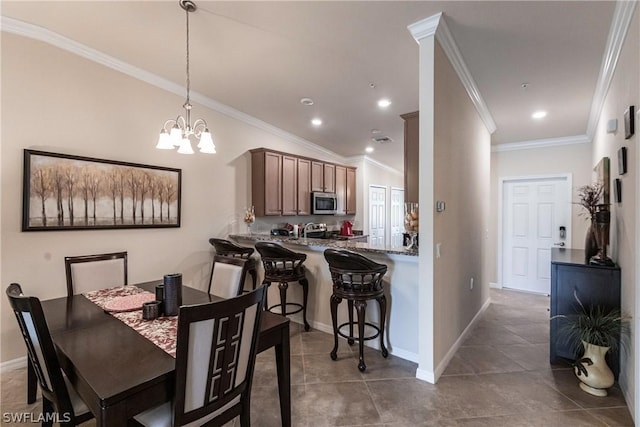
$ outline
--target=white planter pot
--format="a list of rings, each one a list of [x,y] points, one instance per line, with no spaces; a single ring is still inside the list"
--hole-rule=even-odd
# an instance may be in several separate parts
[[[602,397],[607,396],[607,388],[611,387],[614,383],[614,376],[607,364],[605,360],[605,356],[609,348],[595,345],[582,341],[585,351],[582,359],[590,359],[592,364],[583,361],[582,365],[588,373],[581,372],[577,367],[573,369],[580,382],[580,388],[584,391],[593,395]]]

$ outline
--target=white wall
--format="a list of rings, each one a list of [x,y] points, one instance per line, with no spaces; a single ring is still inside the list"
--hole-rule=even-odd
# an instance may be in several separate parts
[[[638,127],[636,123],[636,133],[631,139],[625,140],[623,113],[631,104],[640,107],[640,86],[638,81],[640,74],[640,30],[640,11],[637,7],[620,56],[613,79],[600,116],[593,143],[591,165],[597,164],[602,157],[609,157],[611,165],[610,175],[611,181],[611,208],[612,212],[609,256],[618,263],[621,269],[622,291],[622,311],[637,317],[634,304],[638,287],[636,280],[637,258],[638,248],[635,238],[638,225],[637,198],[637,178],[639,164],[637,162]],[[637,342],[632,341],[628,353],[621,353],[621,370],[619,383],[633,415],[635,381],[639,380],[634,368],[634,353],[638,353]],[[622,176],[618,174],[617,152],[622,146],[627,147],[628,172]],[[616,203],[613,199],[613,180],[617,178],[622,180],[622,203]],[[618,118],[618,131],[614,134],[606,133],[607,120]],[[632,322],[632,338],[635,330]]]
[[[165,120],[181,113],[184,99],[123,74],[44,43],[9,34],[2,33],[2,64],[1,203],[1,261],[0,283],[5,287],[12,282],[19,282],[27,293],[46,299],[66,295],[63,256],[125,250],[129,252],[129,279],[131,283],[156,279],[167,273],[182,272],[190,286],[202,288],[208,278],[211,249],[207,238],[247,230],[240,218],[244,207],[250,204],[250,158],[247,149],[263,147],[345,164],[345,159],[327,156],[326,152],[292,142],[196,104],[193,109],[193,117],[202,117],[209,123],[218,151],[215,155],[196,154],[190,157],[155,149],[158,131]],[[113,160],[179,168],[183,170],[182,203],[182,227],[173,229],[20,232],[22,193],[22,155],[25,148]],[[4,362],[25,355],[25,350],[6,298],[1,298],[1,341],[0,360]]]

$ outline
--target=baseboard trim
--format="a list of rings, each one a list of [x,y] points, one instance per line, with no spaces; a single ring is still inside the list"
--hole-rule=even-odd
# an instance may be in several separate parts
[[[418,368],[416,372],[416,379],[428,382],[429,383],[434,384],[436,383],[435,376],[433,372],[421,369]]]
[[[27,366],[27,358],[28,357],[24,356],[19,358],[0,363],[0,373],[4,374],[4,373],[12,371],[18,369],[23,368]]]
[[[436,383],[457,351],[458,350],[473,328],[480,319],[489,306],[491,302],[490,298],[488,298],[469,324],[451,347],[441,362],[437,366],[434,375]]]
[[[489,285],[490,288],[501,289],[502,289],[502,286],[495,282],[490,282]]]

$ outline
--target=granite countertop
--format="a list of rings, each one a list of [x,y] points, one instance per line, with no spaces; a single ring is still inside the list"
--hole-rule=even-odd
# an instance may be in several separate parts
[[[301,246],[314,246],[343,249],[351,250],[355,252],[386,254],[393,254],[411,256],[418,256],[418,250],[408,250],[402,247],[383,246],[385,247],[374,246],[367,242],[360,242],[349,240],[319,239],[309,238],[297,238],[286,236],[274,236],[267,234],[255,234],[232,234],[228,237],[237,241],[246,241],[254,243],[258,241],[267,241],[278,242]]]

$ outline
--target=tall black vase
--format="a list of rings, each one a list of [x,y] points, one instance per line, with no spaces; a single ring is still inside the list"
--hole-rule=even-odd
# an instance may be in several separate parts
[[[586,233],[584,249],[585,251],[585,262],[588,263],[592,257],[598,253],[598,247],[596,235],[596,228],[594,220],[592,219]]]

